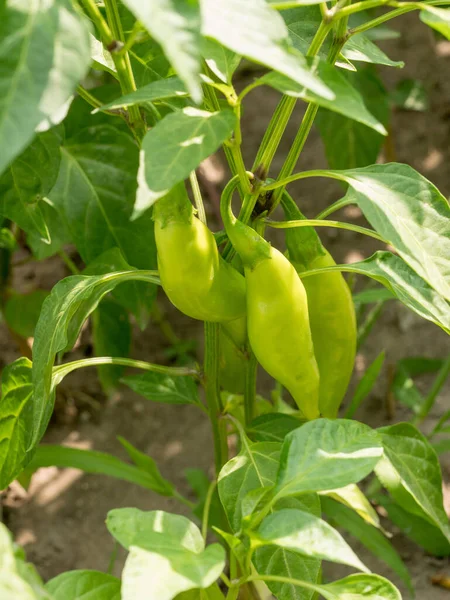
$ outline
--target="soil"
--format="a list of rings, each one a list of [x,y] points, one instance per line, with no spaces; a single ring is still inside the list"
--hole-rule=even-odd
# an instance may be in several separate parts
[[[186,509],[177,503],[132,485],[100,476],[82,474],[77,470],[40,469],[34,477],[27,494],[16,483],[11,486],[4,503],[4,519],[46,580],[66,570],[85,568],[106,570],[114,543],[103,525],[107,512],[116,507],[134,506],[146,510],[158,508],[183,513]],[[186,469],[195,467],[211,472],[213,458],[210,432],[206,418],[194,408],[152,404],[123,387],[110,398],[103,397],[94,369],[72,374],[63,384],[53,422],[45,437],[45,443],[65,443],[107,452],[126,458],[116,438],[121,435],[157,461],[163,474],[185,494],[191,497],[184,473]],[[408,14],[395,24],[402,30],[402,37],[382,44],[390,58],[406,60],[405,70],[382,69],[381,73],[389,90],[403,77],[422,80],[429,94],[430,110],[425,113],[396,111],[391,121],[396,160],[412,165],[436,184],[445,195],[450,195],[450,109],[450,42],[435,42],[432,33],[419,23],[417,15]],[[389,303],[357,358],[352,389],[369,363],[384,349],[387,357],[383,374],[356,418],[376,427],[393,421],[387,417],[386,396],[388,373],[397,360],[409,356],[444,357],[450,352],[449,338],[435,326],[415,316],[398,303]],[[428,556],[390,525],[385,525],[393,534],[392,542],[409,568],[416,588],[416,600],[443,600],[450,597],[449,590],[431,586],[430,579],[437,573],[450,574],[449,562]],[[278,95],[267,88],[259,88],[250,95],[243,123],[246,164],[251,163],[268,121],[277,103]],[[337,233],[331,229],[320,233],[337,262],[351,262],[370,255],[378,247],[375,241],[347,231]],[[291,191],[307,215],[312,217],[343,193],[334,182],[311,179],[292,186]],[[23,291],[36,287],[49,288],[68,272],[58,258],[39,264],[27,264],[16,268],[14,285]],[[135,335],[134,356],[151,361],[163,361],[168,345],[157,326],[151,324],[146,332]],[[169,319],[181,339],[194,339],[201,348],[201,329],[198,324],[182,316],[160,298]],[[313,131],[298,166],[303,170],[327,166],[318,132]],[[219,190],[226,176],[219,157],[206,165],[204,170],[210,180],[210,213],[216,213],[214,190]],[[0,366],[11,362],[20,354],[2,324],[0,343]],[[374,571],[393,579],[407,595],[402,585],[390,571],[363,548],[355,545],[360,557]],[[448,407],[450,388],[447,384],[423,429],[428,430]],[[448,454],[442,457],[446,507],[450,510],[450,459]],[[300,106],[281,148],[281,157],[285,156],[304,110]],[[85,334],[71,359],[89,351],[89,332]],[[334,565],[326,570],[326,577],[335,578],[346,572]],[[356,209],[347,209],[347,216],[361,224],[365,223]],[[409,416],[404,408],[396,406],[394,420],[399,421]],[[268,379],[261,377],[260,392],[268,394]],[[119,574],[124,556],[119,554],[114,571]],[[274,161],[274,174],[282,164],[281,158]],[[423,377],[421,384],[425,387],[430,381]]]

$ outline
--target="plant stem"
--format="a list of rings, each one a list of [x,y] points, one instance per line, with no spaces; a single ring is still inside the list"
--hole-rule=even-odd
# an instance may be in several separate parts
[[[258,363],[255,356],[250,347],[247,348],[250,355],[247,362],[245,378],[244,400],[245,422],[247,427],[249,426],[255,415],[256,393],[256,385],[257,369]]]
[[[218,474],[223,465],[228,461],[228,449],[226,423],[222,416],[223,409],[220,396],[219,385],[219,323],[204,322],[205,338],[205,347],[204,351],[205,355],[204,364],[205,390],[206,400],[211,423],[214,442],[216,475]]]
[[[426,418],[433,407],[437,397],[450,374],[450,355],[444,362],[433,383],[432,387],[423,404],[419,413],[413,422],[413,424],[417,426],[423,422]]]
[[[276,190],[276,189],[281,187],[284,188],[289,184],[295,181],[311,177],[326,177],[334,179],[345,182],[345,180],[339,172],[322,169],[313,170],[305,171],[289,176],[284,179],[275,181],[265,185],[262,187],[262,191]]]
[[[349,197],[345,196],[345,197],[335,202],[319,213],[316,217],[316,219],[320,220],[324,219],[333,213],[351,204],[355,204],[355,200]]]
[[[102,102],[100,101],[96,98],[90,92],[80,85],[77,86],[77,91],[78,95],[84,99],[90,105],[95,108],[99,108],[102,106]]]
[[[308,582],[287,577],[272,575],[251,575],[241,582],[241,585],[253,581],[264,581],[273,582],[286,583],[319,592],[320,594],[321,590],[320,587]]]
[[[80,274],[80,271],[72,260],[68,255],[62,248],[58,253],[61,258],[68,268],[71,273],[76,275]]]
[[[195,170],[191,172],[189,177],[194,199],[195,205],[197,210],[197,214],[200,221],[206,225],[207,223],[206,215],[197,176]]]
[[[370,229],[348,223],[338,221],[334,221],[314,219],[295,220],[287,221],[273,221],[269,219],[265,220],[266,225],[276,229],[285,229],[311,226],[316,227],[330,227],[352,231],[371,237],[387,244],[388,242],[376,232]]]
[[[190,367],[172,367],[150,363],[143,361],[133,359],[117,357],[94,357],[74,361],[53,367],[53,375],[61,379],[76,369],[95,366],[106,365],[118,365],[128,367],[137,368],[142,370],[175,376],[193,376],[199,378],[200,374],[198,370]]]
[[[217,484],[217,480],[213,480],[210,485],[208,489],[205,501],[202,518],[202,536],[204,541],[206,542],[208,527],[210,510],[213,497]]]

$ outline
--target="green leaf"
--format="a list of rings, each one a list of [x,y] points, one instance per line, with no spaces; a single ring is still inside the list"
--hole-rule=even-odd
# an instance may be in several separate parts
[[[359,169],[341,171],[339,177],[353,188],[357,203],[370,223],[397,251],[404,260],[426,281],[446,299],[450,300],[450,229],[448,225],[450,218],[450,206],[446,199],[432,183],[408,165],[393,163],[382,165],[374,165]]]
[[[33,391],[31,376],[31,362],[26,358],[20,358],[3,368],[2,375],[2,395],[0,405],[0,489],[4,489],[20,474],[30,457],[28,453],[28,433],[32,428],[32,415],[31,398]]]
[[[413,503],[417,503],[431,523],[437,526],[450,542],[450,526],[443,506],[442,479],[438,458],[434,450],[426,438],[412,425],[407,422],[379,429],[384,449],[385,459],[376,467],[376,474],[394,498],[402,498],[402,505],[409,511]]]
[[[352,86],[348,79],[333,66],[320,59],[316,58],[307,60],[312,72],[316,73],[328,86],[335,95],[335,100],[330,100],[322,97],[310,91],[281,74],[274,72],[264,75],[258,82],[269,85],[286,95],[300,98],[308,102],[314,102],[320,106],[341,114],[349,118],[365,125],[384,135],[388,134],[385,128],[366,108],[363,99],[357,89]]]
[[[328,87],[315,75],[311,73],[303,56],[292,46],[287,28],[280,15],[263,0],[247,0],[243,2],[239,0],[201,0],[202,16],[202,32],[205,37],[212,38],[234,52],[283,74],[321,96],[330,99],[334,97]]]
[[[165,481],[161,483],[160,478],[149,471],[126,463],[114,456],[106,453],[57,445],[49,445],[45,444],[38,447],[28,467],[32,472],[42,467],[54,466],[62,468],[73,468],[88,473],[105,475],[135,484],[164,496],[172,496]]]
[[[38,260],[43,260],[52,256],[61,251],[64,247],[72,241],[66,225],[61,216],[50,199],[45,196],[40,203],[40,210],[48,230],[51,241],[50,243],[42,239],[41,235],[36,231],[30,232],[27,236],[27,243],[32,251],[34,256]]]
[[[272,485],[276,477],[281,444],[273,442],[250,443],[247,437],[243,436],[241,452],[225,465],[220,472],[218,480],[218,489],[220,498],[233,531],[238,531],[241,525],[242,517],[242,501],[248,493],[255,489]]]
[[[153,223],[150,213],[135,221],[130,221],[136,194],[138,161],[138,149],[131,136],[108,125],[99,125],[83,129],[65,142],[62,151],[61,169],[55,186],[50,194],[50,198],[63,217],[73,240],[84,262],[88,265],[109,249],[118,247],[129,264],[140,269],[156,269],[156,251]],[[136,316],[142,328],[148,320],[148,312],[155,298],[156,287],[139,285],[142,313]]]
[[[151,457],[141,452],[130,443],[122,437],[118,436],[119,441],[125,449],[131,459],[139,469],[149,474],[153,479],[160,494],[162,489],[165,496],[174,496],[174,487],[168,480],[164,479],[160,472],[156,463]]]
[[[222,143],[230,136],[235,124],[235,116],[231,110],[211,113],[191,107],[187,107],[180,111],[168,115],[145,135],[142,145],[143,161],[141,165],[139,183],[140,187],[134,211],[134,217],[138,216],[146,210],[159,198],[165,195],[175,185],[188,177],[191,171],[198,167],[201,161],[217,150]]]
[[[160,44],[165,54],[185,84],[195,102],[200,103],[202,99],[202,89],[200,83],[200,17],[198,0],[152,0],[143,1],[139,0],[124,0],[125,5],[144,26],[153,38]]]
[[[404,65],[404,61],[393,61],[387,57],[385,53],[377,46],[364,34],[360,33],[350,37],[342,51],[342,55],[349,60],[382,65],[402,68]]]
[[[403,79],[397,84],[395,88],[390,94],[390,99],[395,108],[414,111],[423,112],[427,111],[429,107],[429,100],[427,92],[422,82],[412,79]]]
[[[450,555],[450,545],[447,539],[438,528],[432,525],[427,520],[409,512],[385,496],[378,495],[375,500],[386,509],[389,519],[408,537],[416,544],[432,555],[441,557]]]
[[[371,277],[385,286],[406,306],[424,318],[436,324],[446,331],[450,333],[450,316],[448,302],[434,290],[420,277],[399,257],[389,252],[378,251],[366,260],[348,265],[340,265],[337,269],[347,272],[352,272]]]
[[[303,422],[293,416],[279,413],[271,413],[261,415],[253,420],[247,430],[247,432],[252,439],[257,442],[282,442],[288,433],[301,426]]]
[[[100,304],[92,316],[93,332],[93,343],[96,356],[128,357],[131,347],[131,326],[129,320],[127,311],[121,306],[114,301],[105,298]],[[107,393],[116,388],[123,373],[124,368],[117,365],[109,365],[97,367],[100,381],[105,392]]]
[[[324,585],[316,586],[317,589],[326,600],[350,600],[362,598],[365,600],[402,600],[400,593],[392,583],[378,575],[356,574],[334,582]]]
[[[324,521],[307,512],[294,509],[282,509],[266,517],[256,532],[250,535],[253,547],[268,545],[276,545],[309,557],[321,559],[348,565],[365,572],[369,571],[336,530]]]
[[[280,459],[280,464],[275,491],[278,498],[309,492],[333,489],[346,486],[351,483],[357,483],[371,472],[381,458],[383,450],[377,433],[364,424],[353,421],[341,419],[337,420],[321,419],[309,422],[287,435],[283,444]]]
[[[126,508],[109,511],[107,519],[107,526],[112,535],[126,548],[130,550],[123,573],[122,600],[145,600],[151,597],[160,600],[171,600],[179,593],[195,588],[207,588],[215,582],[225,567],[225,550],[218,544],[209,545],[205,550],[203,539],[199,530],[190,520],[185,517],[160,511],[143,512],[137,509]]]
[[[432,6],[424,6],[424,10],[420,10],[420,20],[443,35],[448,40],[450,40],[450,9],[439,8]]]
[[[266,1],[278,10],[285,10],[296,7],[316,4],[320,4],[320,0],[268,0]]]
[[[27,146],[34,136],[36,128],[44,121],[56,123],[63,117],[62,110],[71,97],[78,83],[86,75],[90,62],[88,21],[82,17],[69,0],[53,0],[43,3],[26,0],[5,0],[0,11],[0,145],[2,149],[0,161],[0,175],[15,157]]]
[[[209,68],[216,77],[226,84],[231,84],[233,75],[241,60],[240,56],[231,51],[227,48],[211,39],[203,38],[202,43],[202,53]]]
[[[0,592],[2,600],[39,600],[30,585],[21,578],[16,573],[12,573],[0,571]]]
[[[316,121],[320,133],[325,147],[326,157],[331,168],[351,168],[364,166],[375,162],[381,149],[385,139],[381,134],[364,126],[353,120],[328,110],[320,109]],[[364,68],[355,73],[344,75],[347,79],[359,92],[368,111],[387,128],[389,120],[390,110],[387,92],[374,69]]]
[[[90,598],[97,600],[120,600],[120,595],[121,583],[119,579],[108,574],[96,571],[86,570],[76,570],[63,573],[53,578],[46,584],[46,588],[52,595],[53,600],[87,600]]]
[[[22,295],[16,294],[9,297],[5,304],[3,311],[3,315],[10,329],[11,329],[20,336],[26,338],[33,337],[35,328],[37,323],[42,305],[49,292],[45,290],[36,290],[30,293]]]
[[[35,595],[38,600],[55,600],[45,589],[43,581],[34,565],[26,562],[24,557],[18,556],[16,550],[16,569],[18,574],[22,579],[24,581],[29,584]],[[22,548],[18,551],[21,552]]]
[[[93,63],[92,68],[105,71],[112,75],[117,79],[117,74],[115,65],[110,52],[106,50],[102,42],[98,40],[91,34],[89,35],[90,40],[91,56]]]
[[[11,535],[3,523],[0,523],[0,596],[2,600],[53,600],[42,589],[36,576],[32,578],[26,568],[27,566],[21,558],[16,558]]]
[[[192,377],[171,377],[165,374],[150,372],[122,377],[121,381],[135,392],[152,401],[171,404],[198,404],[199,402],[197,386]]]
[[[58,130],[51,130],[37,136],[31,144],[20,156],[16,158],[0,179],[0,214],[12,220],[27,233],[38,234],[40,239],[49,244],[50,236],[45,220],[42,198],[52,189],[57,177],[60,163],[60,154],[59,149],[61,141]]]
[[[385,358],[385,351],[382,351],[368,367],[360,381],[358,383],[357,387],[350,403],[345,413],[345,418],[351,419],[361,404],[367,397],[371,391],[381,371]]]
[[[93,113],[106,110],[117,109],[129,106],[169,98],[180,97],[185,97],[188,93],[185,86],[180,78],[174,76],[166,79],[157,80],[145,86],[140,88],[133,92],[105,104],[99,108],[94,110]]]
[[[53,364],[57,353],[72,347],[76,340],[83,324],[86,319],[95,309],[102,298],[119,284],[128,281],[145,281],[156,284],[158,280],[152,272],[142,271],[126,271],[99,276],[73,276],[60,281],[53,289],[43,305],[38,323],[36,327],[33,348],[33,379],[34,391],[32,404],[33,408],[33,426],[28,431],[30,446],[34,445],[43,434],[48,423],[53,406],[52,391],[53,387],[52,376]]]
[[[319,493],[321,497],[326,496],[350,508],[369,524],[375,527],[380,528],[379,518],[377,513],[361,490],[354,483],[339,489],[323,491]]]
[[[398,553],[382,533],[366,522],[348,506],[344,506],[329,498],[322,498],[322,506],[324,511],[334,524],[346,530],[354,537],[358,540],[378,558],[388,565],[401,579],[413,594],[413,588],[414,590],[409,572]]]
[[[376,287],[378,288],[364,290],[353,295],[353,299],[354,303],[360,305],[364,305],[374,303],[383,302],[394,299],[396,297],[388,289],[384,288]]]

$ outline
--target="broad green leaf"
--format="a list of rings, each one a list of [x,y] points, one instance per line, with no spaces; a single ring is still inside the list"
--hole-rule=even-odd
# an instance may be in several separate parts
[[[129,106],[169,98],[180,97],[185,97],[188,93],[185,86],[180,78],[174,76],[166,79],[157,80],[129,94],[122,96],[116,100],[107,103],[98,109],[95,109],[94,112],[116,109]]]
[[[408,537],[430,554],[441,557],[450,555],[450,543],[438,528],[433,526],[429,521],[405,510],[388,497],[379,495],[375,500],[386,509],[389,519]]]
[[[397,84],[395,88],[390,94],[390,99],[395,108],[423,112],[427,111],[429,107],[429,100],[427,92],[422,82],[412,79],[403,79]]]
[[[59,149],[61,141],[58,131],[52,130],[38,135],[31,144],[22,154],[15,159],[0,179],[0,214],[10,219],[27,233],[39,235],[39,238],[48,244],[51,238],[45,219],[42,198],[49,193],[55,182],[58,174],[60,159]]]
[[[126,508],[109,511],[107,519],[107,526],[112,535],[126,548],[130,550],[123,573],[122,600],[145,600],[149,598],[170,600],[179,593],[195,588],[208,588],[217,580],[225,565],[225,551],[218,543],[205,548],[203,539],[197,526],[185,517],[161,511],[144,512],[137,509]]]
[[[218,489],[220,498],[233,531],[238,531],[241,525],[242,515],[242,502],[245,496],[254,489],[273,485],[276,476],[281,445],[274,442],[264,442],[252,443],[243,435],[242,440],[242,447],[240,453],[226,464],[220,472],[218,480]]]
[[[202,53],[209,68],[216,77],[226,84],[231,84],[233,75],[241,60],[241,57],[227,48],[211,39],[203,38],[202,43]]]
[[[400,494],[402,498],[409,496],[424,512],[427,518],[442,531],[450,542],[450,530],[449,521],[443,506],[442,479],[438,458],[434,450],[426,438],[412,425],[407,422],[379,429],[384,449],[385,459],[376,467],[376,472],[382,483],[395,498]],[[409,510],[410,504],[403,503],[404,507]]]
[[[357,514],[350,507],[340,504],[333,500],[328,498],[322,498],[322,506],[325,513],[335,525],[346,530],[354,537],[358,540],[377,557],[388,565],[401,579],[406,585],[411,592],[413,592],[411,577],[407,568],[403,562],[400,556],[384,535],[366,522]]]
[[[293,416],[279,413],[270,413],[259,416],[252,421],[247,431],[252,440],[259,442],[283,442],[286,435],[303,424],[303,422]]]
[[[46,589],[51,593],[53,600],[88,600],[91,598],[97,600],[120,600],[120,593],[121,583],[119,579],[111,575],[97,571],[85,570],[77,570],[63,573],[50,580],[46,585]]]
[[[368,367],[360,381],[358,383],[357,387],[350,403],[345,413],[345,418],[351,419],[361,404],[367,397],[371,391],[379,375],[385,360],[385,351],[382,351]]]
[[[316,121],[325,149],[326,157],[331,168],[348,168],[361,167],[375,162],[381,149],[385,139],[381,134],[360,124],[356,121],[328,110],[320,109]],[[351,73],[344,75],[352,86],[358,90],[368,111],[387,128],[390,112],[388,95],[381,81],[374,70],[370,68],[364,68],[355,73]]]
[[[230,136],[235,124],[235,116],[231,110],[212,113],[190,107],[168,115],[146,134],[143,141],[138,195],[134,211],[134,217],[141,215],[147,209],[159,198],[163,196],[175,185],[188,177],[191,171],[198,167],[201,161],[217,150],[222,143]]]
[[[138,161],[138,149],[130,134],[122,132],[109,125],[100,125],[87,128],[85,123],[84,128],[66,141],[62,149],[61,169],[55,186],[50,194],[50,198],[63,217],[73,240],[84,262],[88,265],[106,251],[115,247],[119,248],[127,262],[134,267],[145,269],[156,268],[156,252],[151,215],[147,214],[138,220],[130,221],[136,194]],[[156,287],[139,285],[142,313],[136,317],[142,327],[147,321],[149,309],[155,299]]]
[[[351,483],[357,483],[371,472],[381,458],[383,450],[377,433],[364,424],[353,421],[341,419],[337,420],[320,419],[309,422],[286,436],[280,456],[280,463],[275,491],[278,498],[309,492],[328,490],[346,486]]]
[[[0,161],[0,175],[7,166],[28,144],[34,136],[36,128],[44,121],[56,123],[63,114],[59,114],[72,95],[78,83],[85,75],[90,64],[90,53],[88,21],[75,9],[69,0],[51,0],[44,2],[25,0],[7,0],[2,3],[0,10],[0,145],[2,149]]]
[[[131,347],[131,327],[127,311],[121,306],[113,300],[105,299],[100,304],[92,316],[93,334],[93,342],[95,354],[99,356],[128,357]],[[107,393],[116,388],[125,368],[117,365],[106,365],[97,368],[100,381],[105,392]]]
[[[172,377],[165,374],[150,372],[122,377],[121,381],[135,392],[152,401],[171,404],[195,404],[199,402],[197,386],[192,377]]]
[[[263,0],[247,0],[243,2],[239,0],[201,0],[202,18],[202,34],[208,38],[212,38],[227,48],[253,61],[264,65],[287,76],[294,81],[322,96],[333,100],[333,94],[326,85],[315,75],[311,73],[304,58],[291,44],[288,31],[284,22],[280,15]]]
[[[345,265],[339,265],[338,270],[365,275],[374,279],[386,287],[406,306],[422,317],[436,324],[446,331],[450,333],[450,315],[448,302],[433,289],[420,277],[399,257],[389,252],[380,251],[363,261]],[[334,267],[326,268],[333,271]]]
[[[450,40],[450,9],[440,8],[432,6],[427,6],[422,10],[420,12],[420,20],[443,35],[448,40]]]
[[[28,433],[32,428],[32,415],[31,398],[33,391],[31,376],[31,362],[26,358],[19,358],[11,364],[5,367],[2,372],[2,394],[0,404],[0,490],[4,489],[20,474],[29,458],[28,451]]]
[[[335,95],[335,100],[329,100],[320,96],[280,74],[273,72],[263,76],[259,81],[268,85],[289,96],[297,97],[308,102],[314,102],[320,106],[341,114],[349,118],[365,125],[384,135],[387,134],[385,127],[367,110],[362,97],[356,88],[351,85],[348,79],[333,66],[317,58],[307,60],[312,72],[316,73],[327,85]]]
[[[66,245],[72,242],[66,224],[50,199],[45,196],[40,203],[40,210],[48,230],[51,241],[49,244],[43,239],[37,231],[30,232],[27,236],[27,243],[31,249],[36,260],[43,260],[52,256],[61,251]]]
[[[432,183],[408,165],[393,163],[382,165],[374,165],[359,169],[341,171],[338,178],[349,184],[354,191],[357,203],[370,223],[397,251],[406,262],[437,291],[450,301],[450,229],[448,225],[450,218],[450,206],[446,199]]]
[[[135,484],[164,496],[171,496],[172,494],[165,481],[161,482],[161,477],[156,476],[148,470],[128,464],[114,456],[106,453],[57,445],[49,445],[45,444],[38,447],[28,467],[32,472],[42,467],[54,466],[62,468],[73,468],[88,473],[105,475]]]
[[[363,519],[372,526],[379,528],[380,526],[379,518],[377,513],[361,490],[354,483],[349,485],[335,490],[327,490],[319,493],[321,497],[326,496],[350,508],[358,514]]]
[[[251,542],[254,547],[269,545],[275,545],[301,554],[308,557],[321,559],[348,565],[361,571],[368,572],[368,570],[336,530],[323,520],[309,513],[294,509],[283,509],[275,512],[265,518],[256,532],[251,534]]]
[[[36,290],[30,293],[22,295],[16,294],[9,297],[4,306],[3,311],[3,315],[10,329],[11,329],[20,336],[26,338],[34,336],[34,332],[39,316],[42,305],[49,292],[45,290]]]
[[[102,298],[119,284],[128,281],[144,281],[157,284],[158,280],[151,271],[126,271],[97,276],[73,276],[60,281],[53,289],[43,305],[38,323],[36,327],[33,348],[33,379],[34,391],[32,404],[33,408],[33,426],[27,432],[29,436],[29,445],[33,446],[43,434],[48,423],[53,406],[52,391],[52,378],[53,364],[57,353],[73,346],[86,319],[95,309]]]
[[[354,600],[362,598],[365,600],[402,600],[400,593],[396,587],[390,582],[379,575],[365,574],[355,574],[325,585],[315,586],[320,594],[327,600]]]
[[[350,37],[342,51],[342,55],[350,61],[362,62],[382,65],[402,68],[404,65],[404,61],[393,61],[387,57],[385,53],[364,34],[360,33]]]
[[[158,493],[161,493],[161,489],[165,491],[164,495],[169,496],[174,495],[174,486],[162,476],[155,461],[149,456],[140,451],[129,442],[122,437],[118,436],[119,441],[125,449],[131,460],[138,468],[147,473],[152,477],[158,488]]]

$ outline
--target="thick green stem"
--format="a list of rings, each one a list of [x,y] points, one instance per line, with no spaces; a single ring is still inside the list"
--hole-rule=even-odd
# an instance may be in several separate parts
[[[216,474],[218,474],[223,466],[228,461],[228,449],[226,423],[222,416],[223,409],[220,396],[219,383],[219,354],[220,350],[219,341],[219,323],[204,322],[205,336],[205,351],[204,367],[205,391],[207,406],[212,428],[215,454],[215,460]]]
[[[304,227],[312,226],[315,227],[330,227],[353,231],[373,238],[387,244],[388,242],[376,232],[370,229],[359,226],[349,223],[334,221],[314,219],[305,219],[299,220],[279,221],[279,222],[266,219],[264,223],[270,227],[278,229],[284,229]]]
[[[217,480],[213,480],[208,489],[205,501],[202,518],[202,536],[205,542],[206,542],[207,535],[208,531],[209,517],[211,505],[214,493],[217,486]]]

